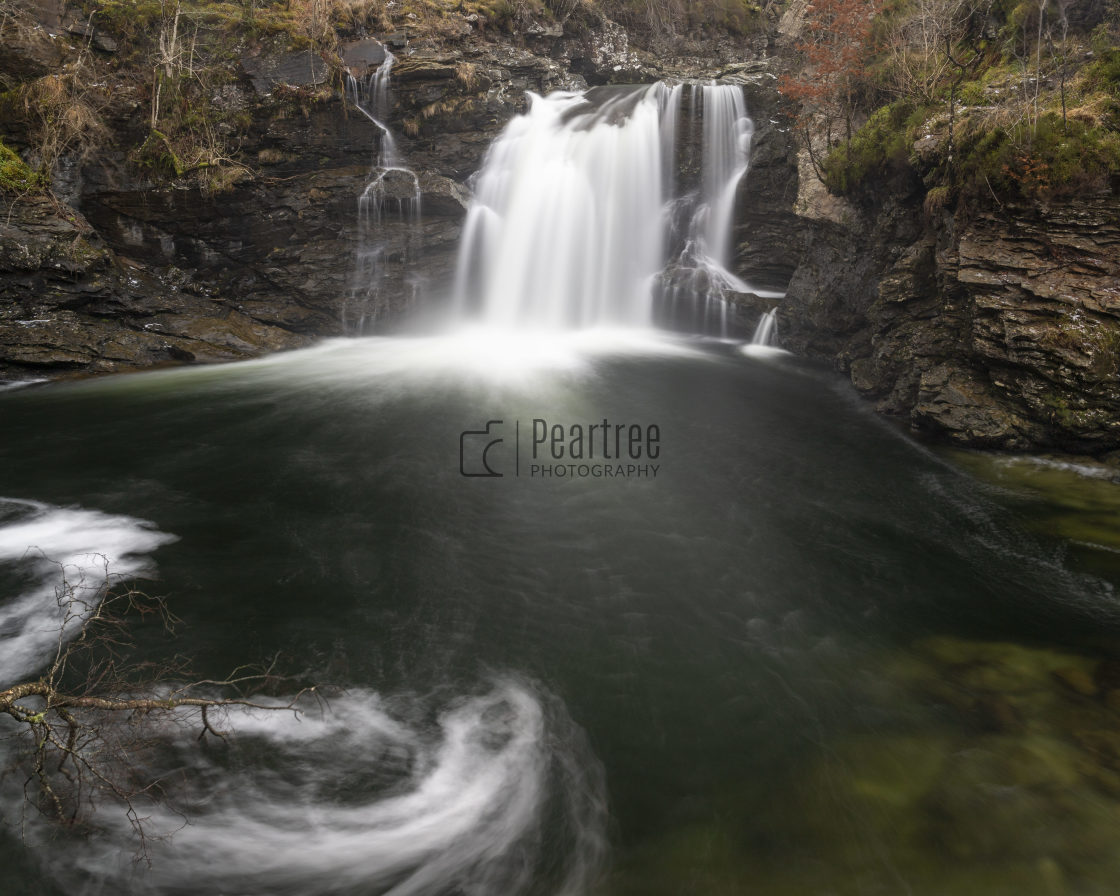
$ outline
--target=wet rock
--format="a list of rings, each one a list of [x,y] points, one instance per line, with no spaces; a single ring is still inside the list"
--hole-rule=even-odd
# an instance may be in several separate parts
[[[417,176],[413,172],[403,169],[390,169],[379,174],[375,181],[377,194],[382,201],[394,202],[399,205],[414,201],[419,191],[419,184]]]
[[[455,54],[428,52],[410,56],[395,63],[392,74],[394,83],[398,85],[405,85],[419,81],[444,81],[455,78],[457,71],[456,64],[460,57]]]
[[[1092,195],[1039,208],[1009,207],[957,217],[920,211],[924,189],[910,173],[882,183],[875,208],[855,208],[842,215],[817,214],[815,199],[797,210],[810,220],[804,256],[792,279],[786,303],[793,313],[785,334],[804,352],[832,358],[884,412],[909,418],[914,429],[965,445],[1020,450],[1072,450],[1099,455],[1120,445],[1120,295],[1120,198]],[[924,137],[933,153],[939,135]]]
[[[385,46],[380,42],[373,39],[365,39],[344,44],[342,50],[343,63],[353,77],[360,79],[366,76],[380,67],[386,57]]]
[[[943,362],[921,373],[917,386],[917,393],[910,413],[914,426],[925,431],[946,433],[956,441],[976,447],[1028,448],[1033,428],[1029,421],[1001,407],[984,375]]]
[[[3,31],[3,42],[0,51],[0,85],[13,85],[30,81],[48,74],[61,64],[65,54],[65,46],[51,37],[47,31],[41,28],[17,28]]]
[[[464,213],[471,198],[470,192],[466,187],[450,178],[430,172],[421,172],[419,179],[422,201],[422,207],[425,215],[459,217]]]
[[[329,74],[329,68],[326,62],[314,52],[302,51],[281,54],[243,55],[241,59],[241,66],[259,94],[266,95],[279,85],[302,87],[324,84]]]
[[[96,49],[106,53],[115,53],[118,49],[117,41],[105,34],[88,23],[75,23],[67,26],[67,32],[71,35],[81,39]]]

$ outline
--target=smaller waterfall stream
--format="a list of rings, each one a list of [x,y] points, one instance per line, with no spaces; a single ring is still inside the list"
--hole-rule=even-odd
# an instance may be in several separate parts
[[[346,74],[346,96],[350,103],[376,126],[379,132],[377,154],[366,185],[358,199],[358,243],[352,289],[344,310],[343,324],[347,331],[363,333],[374,323],[380,310],[389,245],[381,225],[390,220],[407,224],[402,258],[405,262],[419,237],[418,225],[421,208],[421,195],[418,175],[406,164],[387,123],[390,109],[390,79],[395,57],[385,49],[385,58],[378,68],[361,80]]]
[[[662,281],[663,315],[670,323],[685,323],[694,330],[728,336],[731,293],[750,293],[776,299],[783,294],[758,290],[733,273],[732,242],[736,196],[741,182],[748,171],[754,129],[740,86],[713,83],[691,86],[689,94],[692,126],[699,125],[700,137],[699,165],[701,182],[695,192],[682,198],[677,214],[687,218],[683,243],[675,262]]]
[[[751,340],[751,344],[757,346],[771,346],[777,343],[777,308],[774,308],[762,315]]]

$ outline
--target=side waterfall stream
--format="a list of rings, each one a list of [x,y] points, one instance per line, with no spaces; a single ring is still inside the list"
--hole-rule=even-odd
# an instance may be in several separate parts
[[[237,365],[175,369],[3,392],[0,407],[0,675],[6,684],[36,676],[57,634],[60,567],[72,585],[94,588],[107,567],[167,597],[182,623],[175,641],[142,629],[135,658],[162,662],[187,653],[201,678],[279,653],[329,696],[303,714],[233,711],[228,741],[198,743],[196,729],[161,727],[135,762],[163,779],[172,803],[142,806],[164,838],[138,863],[127,817],[107,800],[79,828],[59,830],[24,807],[25,772],[3,776],[0,844],[5,896],[96,894],[611,894],[1113,894],[1120,879],[1120,755],[1111,670],[1120,632],[1119,571],[1106,544],[1031,527],[1036,510],[913,442],[876,417],[830,372],[778,351],[746,353],[729,340],[671,335],[650,329],[674,186],[660,161],[674,89],[658,87],[597,97],[543,97],[492,148],[467,225],[457,296],[462,315],[493,326],[436,336],[346,339]],[[692,207],[701,223],[723,214],[698,198]],[[588,171],[602,178],[602,189],[580,190]],[[613,227],[622,207],[641,217]]]

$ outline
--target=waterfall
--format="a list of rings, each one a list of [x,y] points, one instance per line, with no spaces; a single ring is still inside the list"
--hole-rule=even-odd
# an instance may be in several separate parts
[[[373,323],[381,309],[380,301],[383,290],[389,243],[382,232],[381,225],[390,219],[414,226],[419,222],[421,199],[419,180],[415,172],[408,167],[398,149],[392,132],[386,123],[390,108],[390,77],[395,58],[386,48],[384,61],[364,79],[359,80],[348,73],[346,77],[346,96],[350,103],[375,125],[379,132],[377,152],[368,182],[358,198],[358,242],[352,288],[343,313],[343,324],[347,331],[362,333]],[[400,255],[406,261],[413,242],[419,238],[418,228],[409,225],[405,230],[405,244]]]
[[[763,314],[755,330],[750,344],[756,346],[772,346],[776,344],[777,338],[777,308],[773,308]]]
[[[753,127],[740,86],[711,83],[688,87],[689,114],[681,115],[683,86],[595,87],[585,92],[558,92],[545,97],[531,94],[528,112],[512,120],[490,148],[475,182],[475,194],[463,226],[453,291],[459,316],[499,328],[568,329],[605,325],[648,326],[658,322],[726,336],[731,312],[730,294],[750,292],[775,298],[782,294],[757,291],[733,273],[732,233],[737,190],[748,169]],[[678,147],[691,153],[686,157],[683,194],[677,176]],[[686,139],[697,133],[695,150]]]
[[[694,216],[692,240],[697,257],[704,260],[730,282],[749,289],[743,282],[729,272],[731,235],[736,192],[741,179],[748,171],[753,122],[748,116],[742,91],[738,86],[711,84],[693,87],[694,97],[699,91],[700,103],[694,102],[693,109],[700,105],[703,111],[702,166],[702,193]]]
[[[678,216],[687,217],[685,236],[674,266],[662,280],[664,306],[661,316],[678,325],[684,323],[694,330],[727,336],[730,309],[729,294],[749,292],[769,297],[780,297],[781,293],[762,292],[732,273],[732,237],[737,190],[749,167],[753,122],[748,115],[741,87],[713,83],[691,86],[690,107],[694,130],[699,119],[700,141],[700,185],[692,195],[682,198]]]
[[[651,323],[652,282],[664,264],[668,191],[672,189],[676,109],[681,89],[659,84],[643,87],[595,88],[585,93],[560,92],[544,97],[530,94],[530,110],[510,123],[488,152],[465,223],[457,269],[455,292],[460,311],[498,326],[555,329],[611,324],[644,326]]]

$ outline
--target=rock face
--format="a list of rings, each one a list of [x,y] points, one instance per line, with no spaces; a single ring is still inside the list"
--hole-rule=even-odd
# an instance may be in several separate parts
[[[849,207],[837,221],[816,221],[809,227],[804,258],[790,285],[788,299],[795,343],[802,351],[834,359],[861,392],[875,400],[881,411],[908,419],[914,429],[966,445],[1016,450],[1053,449],[1103,454],[1120,444],[1120,235],[1120,200],[1115,196],[1091,197],[1043,208],[1004,208],[969,214],[926,214],[915,193],[894,187],[895,198],[872,210]]]
[[[726,68],[719,73],[721,81],[743,85],[748,111],[756,125],[751,144],[750,166],[738,191],[733,238],[736,248],[736,269],[745,273],[752,285],[769,290],[785,290],[801,258],[801,243],[805,227],[794,211],[794,203],[798,195],[797,149],[792,127],[792,105],[777,91],[777,67],[773,61],[762,60]]]
[[[83,217],[44,197],[28,197],[0,205],[0,379],[24,379],[73,371],[100,372],[181,362],[234,360],[302,344],[306,339],[274,323],[263,321],[228,302],[193,289],[188,283],[156,278],[144,270],[119,261]]]

